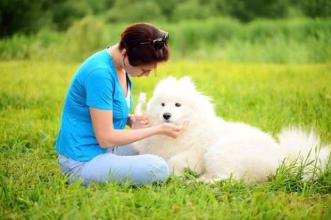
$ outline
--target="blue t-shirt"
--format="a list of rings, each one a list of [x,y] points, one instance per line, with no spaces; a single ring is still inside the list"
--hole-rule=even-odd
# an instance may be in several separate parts
[[[106,149],[100,147],[95,136],[89,110],[89,107],[104,110],[111,110],[113,113],[113,125],[115,129],[122,129],[126,126],[128,115],[131,110],[132,102],[132,98],[130,98],[130,108],[128,107],[123,90],[118,79],[114,63],[110,54],[105,49],[96,53],[87,59],[78,69],[72,81],[66,96],[62,116],[62,122],[56,142],[56,149],[58,153],[78,161],[88,161],[98,155],[106,152]],[[127,75],[128,89],[132,88],[130,79]]]

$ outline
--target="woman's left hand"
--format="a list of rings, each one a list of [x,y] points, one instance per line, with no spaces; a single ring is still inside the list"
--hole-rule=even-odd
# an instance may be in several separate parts
[[[129,118],[129,125],[132,129],[136,129],[148,127],[150,126],[149,120],[147,116],[141,115],[143,116],[130,115]]]

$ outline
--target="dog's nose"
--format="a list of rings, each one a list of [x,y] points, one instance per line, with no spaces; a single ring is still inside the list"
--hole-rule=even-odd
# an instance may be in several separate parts
[[[170,113],[164,113],[163,116],[164,119],[166,120],[170,119],[171,115]]]

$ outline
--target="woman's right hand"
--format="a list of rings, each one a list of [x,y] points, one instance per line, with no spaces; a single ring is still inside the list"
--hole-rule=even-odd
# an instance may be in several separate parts
[[[185,127],[184,125],[180,125],[180,126],[170,123],[163,123],[159,125],[158,124],[160,132],[158,133],[165,135],[170,136],[168,137],[176,138],[181,134]]]

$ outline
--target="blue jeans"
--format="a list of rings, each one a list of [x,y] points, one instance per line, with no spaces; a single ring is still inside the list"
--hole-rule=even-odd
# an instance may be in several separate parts
[[[130,145],[118,146],[120,147],[111,148],[105,153],[97,156],[91,160],[86,162],[76,161],[59,154],[58,162],[60,166],[61,172],[69,177],[69,184],[79,178],[83,178],[83,184],[87,185],[92,182],[99,182],[103,183],[113,181],[120,183],[128,181],[132,181],[133,184],[142,184],[155,182],[164,180],[169,174],[169,169],[165,160],[158,156],[148,154],[142,155],[138,155],[138,152]]]

